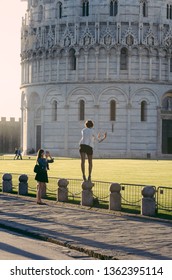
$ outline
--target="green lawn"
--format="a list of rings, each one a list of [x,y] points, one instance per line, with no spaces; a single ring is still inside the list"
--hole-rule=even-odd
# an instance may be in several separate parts
[[[94,187],[94,195],[101,199],[105,196],[108,203],[109,189],[110,183],[102,183],[105,182],[116,182],[126,184],[132,184],[132,186],[128,185],[125,186],[125,191],[121,191],[124,201],[141,201],[141,190],[142,186],[136,186],[139,185],[148,185],[170,187],[170,189],[163,189],[163,195],[159,195],[159,199],[158,204],[163,205],[161,209],[159,213],[167,216],[171,218],[171,211],[169,212],[162,209],[171,209],[171,197],[172,178],[171,174],[172,166],[172,161],[168,160],[144,160],[122,159],[93,159],[93,169],[92,180],[96,183]],[[48,171],[49,177],[49,183],[47,186],[47,193],[49,192],[49,198],[56,199],[57,187],[57,178],[64,178],[71,179],[69,185],[70,201],[77,203],[81,202],[79,197],[78,199],[76,193],[81,193],[81,187],[82,179],[80,167],[80,159],[64,158],[55,158],[55,162],[50,165],[50,170]],[[29,194],[35,195],[36,191],[36,187],[35,174],[33,170],[36,161],[36,157],[24,157],[23,160],[13,160],[13,156],[0,156],[0,177],[5,173],[13,173],[13,183],[14,189],[12,190],[17,192],[18,188],[18,174],[27,174],[29,178],[28,182],[29,186]],[[129,211],[138,207],[132,206],[124,206],[123,210],[124,212],[126,207]],[[76,195],[73,201],[72,194]],[[86,169],[88,169],[88,165],[86,161]],[[79,180],[71,180],[73,179],[81,179]]]
[[[172,160],[144,160],[122,159],[93,159],[93,168],[92,179],[94,180],[112,182],[124,183],[139,184],[161,186],[172,186]],[[53,177],[82,179],[80,168],[80,159],[60,158],[55,158],[55,162],[52,164],[50,164],[49,176]],[[8,156],[2,157],[1,155],[0,160],[0,172],[5,173],[16,173],[23,174],[34,175],[33,170],[35,163],[35,157],[26,157],[22,160],[13,160],[13,157]],[[88,166],[86,162],[86,172],[88,168]]]

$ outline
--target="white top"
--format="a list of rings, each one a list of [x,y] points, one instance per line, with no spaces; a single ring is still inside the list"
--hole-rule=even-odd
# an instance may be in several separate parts
[[[93,148],[94,146],[94,141],[97,140],[98,140],[98,139],[93,128],[85,128],[81,131],[82,137],[79,144],[82,144],[90,146]]]

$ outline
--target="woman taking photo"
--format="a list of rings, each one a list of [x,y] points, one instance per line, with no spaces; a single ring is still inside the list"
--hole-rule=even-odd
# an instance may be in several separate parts
[[[38,184],[37,185],[37,197],[36,195],[37,200],[37,204],[44,205],[46,204],[41,201],[42,193],[43,189],[45,188],[45,184],[48,183],[48,176],[47,171],[49,168],[49,163],[55,162],[54,161],[54,160],[51,156],[49,152],[46,152],[46,154],[44,154],[44,150],[43,149],[39,149],[37,154],[37,158],[36,162],[39,167],[39,169],[35,177],[35,181],[36,180]]]

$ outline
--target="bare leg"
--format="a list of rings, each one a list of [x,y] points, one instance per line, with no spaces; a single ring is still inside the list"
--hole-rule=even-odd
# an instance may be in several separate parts
[[[89,176],[88,175],[88,180],[91,180],[92,166],[93,168],[92,159],[92,155],[88,155],[88,166],[89,164],[88,168]]]
[[[85,153],[82,152],[80,153],[81,157],[81,169],[84,181],[85,179],[86,181],[85,172]]]
[[[42,184],[45,184],[41,182],[38,182],[37,189],[37,203],[41,203],[41,198],[42,188]]]

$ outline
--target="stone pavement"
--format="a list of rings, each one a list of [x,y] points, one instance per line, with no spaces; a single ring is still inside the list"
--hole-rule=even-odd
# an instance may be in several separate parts
[[[58,244],[87,253],[89,255],[99,259],[139,260],[172,260],[172,222],[148,217],[142,217],[139,215],[131,215],[124,213],[117,212],[67,204],[51,201],[46,201],[47,205],[37,205],[34,198],[0,193],[0,227],[13,230],[27,235]]]

